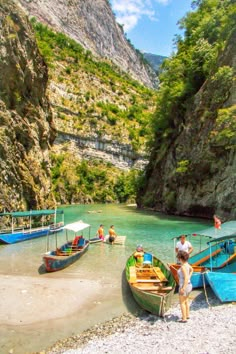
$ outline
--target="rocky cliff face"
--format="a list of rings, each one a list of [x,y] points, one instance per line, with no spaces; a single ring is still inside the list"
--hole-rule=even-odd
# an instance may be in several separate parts
[[[10,0],[0,0],[0,167],[1,171],[0,178],[1,193],[0,198],[0,210],[33,209],[51,207],[55,204],[51,192],[49,161],[49,148],[55,137],[55,132],[48,100],[45,94],[48,77],[47,68],[37,48],[31,26],[22,11],[19,10],[14,2]]]
[[[207,80],[193,99],[187,110],[181,125],[176,139],[169,144],[165,151],[153,152],[146,174],[146,184],[139,194],[138,201],[139,206],[147,205],[157,210],[175,214],[210,218],[216,213],[223,219],[231,219],[236,218],[236,114],[236,97],[235,80],[229,86],[226,82],[226,77],[229,68],[233,68],[235,79],[236,64],[236,31],[234,31],[223,53],[218,60],[218,67],[212,77]]]
[[[122,70],[128,73],[134,78],[149,87],[157,87],[157,77],[150,65],[144,63],[140,55],[129,43],[124,36],[123,29],[116,22],[109,3],[107,0],[67,0],[18,0],[31,16],[35,16],[40,21],[49,25],[55,29],[66,34],[78,42],[86,49],[90,51],[95,55],[105,58],[109,58],[114,63],[119,66]]]

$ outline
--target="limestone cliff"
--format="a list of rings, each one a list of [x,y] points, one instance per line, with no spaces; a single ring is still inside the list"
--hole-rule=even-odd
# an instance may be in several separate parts
[[[64,33],[78,42],[86,49],[90,51],[94,54],[103,58],[108,58],[117,65],[124,71],[128,73],[134,78],[149,87],[157,87],[157,78],[155,73],[151,66],[144,62],[142,55],[136,51],[132,45],[126,39],[122,27],[117,24],[109,3],[107,0],[54,0],[17,0],[31,16],[35,16],[38,20],[47,24],[56,30]]]
[[[38,50],[30,24],[24,14],[12,0],[0,0],[0,167],[1,171],[0,178],[0,210],[10,211],[15,210],[44,208],[53,206],[55,202],[51,193],[50,171],[49,148],[55,137],[55,130],[53,126],[52,116],[48,100],[45,94],[48,77],[47,68]]]
[[[231,36],[223,52],[218,59],[218,66],[212,74],[204,83],[195,96],[191,100],[184,102],[187,107],[185,115],[181,119],[181,124],[172,118],[172,125],[175,129],[175,138],[161,150],[157,142],[146,172],[146,181],[138,197],[138,206],[148,206],[160,211],[182,215],[195,216],[210,218],[216,213],[223,219],[236,219],[236,105],[235,73],[236,69],[236,30]],[[233,69],[235,80],[228,85],[226,73]]]

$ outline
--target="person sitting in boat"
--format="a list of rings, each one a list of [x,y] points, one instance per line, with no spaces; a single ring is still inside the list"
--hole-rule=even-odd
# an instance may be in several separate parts
[[[77,247],[78,244],[80,239],[84,236],[81,235],[79,236],[75,236],[74,240],[72,242],[72,246]]]
[[[109,231],[109,241],[112,245],[113,244],[117,236],[117,235],[114,229],[114,225],[111,225]]]
[[[104,225],[102,223],[97,231],[97,236],[102,240],[104,240],[104,227],[103,229]]]
[[[138,245],[135,252],[134,251],[134,256],[136,260],[136,265],[138,266],[142,266],[143,262],[144,255],[144,251],[142,245]]]
[[[178,255],[179,250],[180,251],[184,251],[188,253],[190,256],[191,252],[192,254],[193,248],[190,242],[186,240],[186,235],[181,235],[180,238],[181,239],[177,242],[175,250]]]

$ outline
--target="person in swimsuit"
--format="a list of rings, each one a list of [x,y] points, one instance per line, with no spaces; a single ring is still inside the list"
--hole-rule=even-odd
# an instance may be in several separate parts
[[[184,251],[179,251],[177,255],[177,259],[181,264],[181,266],[178,271],[179,283],[179,298],[182,316],[182,319],[178,321],[184,323],[189,319],[189,294],[191,293],[192,289],[192,285],[190,280],[193,272],[193,268],[191,266],[188,262],[189,257],[189,253],[188,253]]]
[[[104,226],[102,223],[97,231],[97,234],[100,239],[104,240],[104,231],[103,226]]]
[[[114,225],[111,225],[109,231],[109,241],[112,245],[114,243],[115,239],[117,236],[117,235],[114,229]]]

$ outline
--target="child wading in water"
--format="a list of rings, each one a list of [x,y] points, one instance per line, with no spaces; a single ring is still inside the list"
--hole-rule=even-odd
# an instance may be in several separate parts
[[[188,264],[189,255],[187,252],[183,251],[179,251],[177,255],[177,258],[181,264],[181,268],[178,270],[179,284],[179,298],[182,316],[182,319],[178,322],[186,323],[189,318],[189,294],[191,293],[192,289],[192,285],[190,279],[193,272],[193,268]]]

